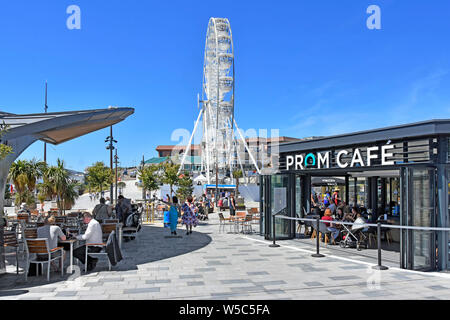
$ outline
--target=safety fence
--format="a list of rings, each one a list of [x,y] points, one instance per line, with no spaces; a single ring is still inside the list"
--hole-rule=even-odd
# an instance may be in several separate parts
[[[359,223],[335,220],[322,220],[319,216],[316,218],[308,218],[292,217],[280,215],[280,213],[285,212],[285,208],[276,214],[272,215],[272,232],[273,242],[269,247],[280,247],[276,244],[275,221],[276,218],[287,220],[301,221],[316,222],[315,226],[317,234],[316,237],[316,253],[311,256],[313,257],[319,258],[321,257],[326,257],[320,253],[320,236],[319,238],[320,223],[326,224],[358,226],[358,230],[370,227],[377,227],[377,239],[378,261],[377,265],[373,267],[373,269],[382,270],[386,270],[389,268],[382,265],[381,236],[381,229],[384,228],[407,230],[427,231],[450,232],[450,228],[438,227],[429,227],[407,226],[384,224],[382,222],[372,223]]]

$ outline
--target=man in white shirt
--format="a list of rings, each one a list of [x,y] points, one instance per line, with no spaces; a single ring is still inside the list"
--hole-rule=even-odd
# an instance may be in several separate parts
[[[86,232],[82,235],[77,236],[77,240],[85,240],[87,244],[103,244],[103,237],[101,225],[94,219],[90,213],[87,212],[83,214],[84,223],[88,225]],[[79,247],[73,251],[73,256],[75,257],[84,264],[85,264],[86,245],[82,245],[84,246]],[[88,272],[94,269],[98,260],[97,258],[93,258],[88,255],[87,270]],[[96,253],[101,252],[101,247],[93,247],[89,246],[89,252]]]

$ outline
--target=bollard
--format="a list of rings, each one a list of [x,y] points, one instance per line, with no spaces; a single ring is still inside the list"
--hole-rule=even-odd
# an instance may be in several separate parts
[[[273,233],[272,231],[273,235],[273,243],[268,247],[279,247],[281,246],[275,243],[276,239],[275,228],[275,215],[272,215],[272,225]]]
[[[313,257],[319,258],[321,257],[325,257],[324,255],[320,254],[320,241],[319,232],[320,218],[317,218],[316,221],[316,253],[311,255]]]
[[[388,270],[388,267],[382,265],[381,256],[381,222],[378,222],[377,225],[377,237],[378,255],[378,265],[372,267],[372,269],[381,270]]]

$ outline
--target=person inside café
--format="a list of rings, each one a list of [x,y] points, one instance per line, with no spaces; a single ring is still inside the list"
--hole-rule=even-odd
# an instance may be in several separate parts
[[[92,212],[94,218],[101,223],[104,219],[108,219],[111,218],[112,214],[112,210],[110,206],[106,204],[106,202],[104,198],[100,198],[100,203],[95,206]]]
[[[335,215],[337,220],[342,220],[344,216],[343,208],[342,207],[338,207],[336,210],[336,215]]]
[[[77,240],[85,240],[87,244],[103,244],[103,235],[101,226],[99,222],[93,218],[91,214],[86,211],[83,215],[83,222],[88,225],[85,233],[77,236]],[[73,256],[77,258],[82,264],[85,264],[86,245],[84,245],[79,247],[73,251]],[[90,271],[94,269],[98,260],[97,258],[93,258],[88,255],[87,267],[87,271]],[[96,253],[100,252],[102,248],[101,247],[89,246],[89,252]]]
[[[63,241],[67,239],[63,232],[59,226],[55,225],[55,220],[56,220],[54,215],[50,215],[45,218],[44,226],[37,228],[37,238],[42,239],[44,238],[48,240],[49,249],[50,251],[58,247],[58,241],[61,240]],[[48,260],[48,254],[37,254],[37,260],[41,261]],[[60,251],[55,251],[57,252],[52,253],[52,257],[56,257],[60,255]],[[56,264],[55,266],[53,263],[57,261],[52,261],[53,266],[56,268]]]
[[[356,207],[352,207],[352,209],[350,213],[345,213],[344,216],[343,221],[348,222],[354,222],[357,217],[358,213],[359,213],[359,209]]]
[[[332,233],[333,240],[333,243],[336,243],[336,239],[338,238],[340,231],[333,223],[325,223],[325,226],[328,228],[326,229]],[[332,215],[332,211],[328,208],[325,211],[324,216],[320,219],[322,220],[329,221],[333,221]]]

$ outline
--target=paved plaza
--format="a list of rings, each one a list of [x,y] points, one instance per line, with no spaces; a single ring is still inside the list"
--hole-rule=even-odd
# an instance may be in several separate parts
[[[71,300],[138,299],[218,299],[222,300],[287,299],[450,299],[450,275],[443,273],[419,273],[392,267],[388,271],[375,272],[370,267],[376,262],[357,255],[355,249],[347,249],[349,254],[334,254],[334,249],[324,249],[325,258],[313,258],[314,247],[309,243],[297,240],[279,241],[280,248],[269,248],[270,242],[255,234],[249,235],[229,233],[229,228],[220,231],[217,215],[213,213],[209,222],[198,226],[191,235],[187,236],[185,230],[179,229],[178,233],[183,238],[165,238],[171,233],[159,224],[145,225],[137,240],[122,243],[124,259],[109,272],[105,261],[100,261],[94,271],[71,279],[56,272],[52,273],[50,282],[46,282],[46,276],[32,277],[25,283],[23,273],[16,277],[14,264],[8,265],[8,274],[0,276],[0,299],[67,299]],[[14,261],[13,257],[7,261]]]

